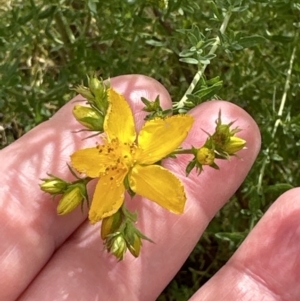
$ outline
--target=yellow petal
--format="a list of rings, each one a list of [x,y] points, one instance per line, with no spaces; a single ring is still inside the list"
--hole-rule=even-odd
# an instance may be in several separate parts
[[[143,164],[152,164],[160,160],[164,157],[168,155],[178,147],[183,142],[192,126],[194,120],[192,116],[188,115],[176,115],[162,119],[158,118],[153,120],[147,121],[141,130],[138,136],[138,145],[141,150],[136,157],[137,162]]]
[[[101,177],[98,182],[95,190],[90,210],[89,211],[89,219],[93,224],[97,222],[106,217],[108,217],[116,213],[123,203],[124,199],[125,187],[123,183],[125,177],[127,173],[127,169],[125,167],[117,170],[111,170]]]
[[[131,143],[135,141],[136,137],[135,127],[133,115],[130,107],[124,97],[111,88],[108,88],[108,97],[110,104],[109,109],[108,109],[104,123],[104,129],[110,141],[115,138],[118,138],[119,141],[125,143]]]
[[[71,155],[71,163],[72,165],[78,172],[83,173],[92,178],[94,178],[99,177],[100,173],[104,172],[106,168],[109,164],[111,162],[111,158],[108,156],[106,152],[104,153],[99,152],[99,149],[95,147],[91,148],[89,148],[76,151],[76,152]]]
[[[158,165],[142,166],[138,165],[133,168],[131,173],[129,177],[129,181],[130,187],[134,192],[151,200],[155,202],[166,209],[174,213],[179,214],[183,212],[185,204],[186,198],[183,185],[178,178],[166,169]]]

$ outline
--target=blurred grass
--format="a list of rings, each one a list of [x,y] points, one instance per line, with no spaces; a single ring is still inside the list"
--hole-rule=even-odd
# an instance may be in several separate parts
[[[300,5],[297,1],[279,0],[242,1],[238,0],[194,1],[183,0],[165,1],[129,1],[35,0],[1,1],[0,12],[1,19],[0,30],[0,122],[6,130],[0,133],[2,148],[12,142],[34,126],[47,119],[75,94],[71,88],[85,80],[88,73],[97,70],[104,78],[130,73],[139,73],[154,77],[167,87],[174,101],[179,101],[197,71],[197,65],[179,62],[181,52],[192,47],[202,50],[201,45],[193,45],[189,35],[194,35],[197,27],[205,40],[216,37],[224,13],[234,7],[227,31],[221,37],[221,45],[216,52],[217,56],[206,68],[204,81],[219,76],[223,83],[222,89],[218,91],[218,97],[236,103],[250,113],[260,126],[263,140],[262,150],[249,176],[230,201],[217,215],[211,223],[191,255],[173,280],[157,300],[185,300],[202,285],[225,263],[276,197],[289,188],[299,185],[300,91],[299,37],[300,19]]]

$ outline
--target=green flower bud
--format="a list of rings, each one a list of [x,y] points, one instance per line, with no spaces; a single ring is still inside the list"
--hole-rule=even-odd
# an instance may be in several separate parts
[[[74,90],[76,91],[76,92],[80,94],[85,98],[90,101],[93,101],[94,99],[94,95],[91,93],[90,89],[82,85],[77,86]]]
[[[120,260],[122,260],[125,253],[126,253],[127,249],[126,242],[122,234],[122,233],[118,232],[120,233],[116,233],[107,240],[106,245],[107,250],[113,254]]]
[[[46,179],[42,179],[43,183],[40,184],[40,186],[41,190],[50,194],[54,195],[63,193],[66,189],[68,185],[68,183],[56,177],[52,176],[50,178]]]
[[[73,109],[73,114],[77,121],[84,126],[91,130],[96,131],[103,131],[103,124],[104,120],[103,116],[94,109],[89,107],[79,105],[75,105]]]
[[[81,183],[77,183],[75,184],[71,184],[61,198],[57,208],[57,213],[60,215],[64,215],[71,212],[72,211],[85,199],[86,193],[86,188],[85,184]]]
[[[120,210],[114,214],[102,220],[101,231],[101,237],[104,241],[108,236],[108,235],[112,234],[118,231],[120,226],[122,222],[122,218]]]
[[[237,152],[245,147],[246,143],[247,142],[243,139],[235,136],[231,136],[229,140],[225,145],[222,150],[230,155],[234,155]]]
[[[89,79],[89,86],[90,90],[93,94],[94,95],[96,96],[100,92],[102,92],[105,87],[103,84],[104,83],[96,78],[98,77],[93,77]]]
[[[135,233],[125,242],[127,243],[127,247],[130,252],[134,257],[138,257],[139,256],[142,243],[140,236],[136,233]]]
[[[93,95],[94,95],[93,104],[104,114],[106,113],[108,106],[108,100],[107,89],[105,85],[101,79],[101,81],[96,78],[98,77],[93,76],[93,77],[89,79],[89,88]]]
[[[143,109],[143,111],[149,112],[153,112],[162,111],[162,109],[160,105],[160,100],[158,95],[154,101],[150,101],[147,99],[143,97],[141,99],[145,106]]]
[[[232,135],[231,134],[229,125],[224,124],[221,124],[217,125],[215,133],[213,134],[211,138],[217,150],[218,149],[222,149],[223,147],[229,140]]]
[[[198,163],[202,165],[213,165],[214,163],[215,155],[214,150],[210,149],[206,147],[202,147],[197,151],[196,158]]]
[[[234,122],[231,122],[227,124],[222,124],[221,116],[221,112],[220,110],[218,118],[216,121],[216,126],[214,134],[209,138],[211,142],[214,147],[215,151],[221,153],[224,151],[224,147],[230,142],[231,137],[233,137],[236,133],[240,131],[241,130],[237,127],[233,129],[229,128],[232,126]]]
[[[142,244],[142,238],[147,239],[134,225],[132,222],[128,222],[124,230],[124,239],[125,237],[127,247],[130,252],[134,257],[138,257],[140,253],[140,251]]]

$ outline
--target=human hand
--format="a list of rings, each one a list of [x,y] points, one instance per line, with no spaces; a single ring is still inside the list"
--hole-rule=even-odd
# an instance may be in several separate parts
[[[188,200],[183,215],[175,215],[153,203],[136,196],[130,203],[129,208],[136,209],[139,214],[138,228],[156,243],[145,242],[138,259],[127,254],[121,262],[103,250],[99,232],[99,225],[91,226],[79,208],[66,216],[58,216],[56,212],[57,201],[52,201],[51,197],[41,191],[38,185],[39,179],[45,177],[47,172],[66,178],[70,176],[65,163],[69,161],[69,155],[79,148],[94,144],[93,139],[82,140],[83,135],[70,133],[78,129],[78,124],[70,113],[75,101],[84,100],[78,95],[48,121],[40,125],[0,152],[1,169],[0,208],[0,268],[0,301],[44,300],[115,300],[146,301],[155,299],[179,269],[194,247],[210,220],[242,183],[255,159],[260,147],[260,135],[256,124],[246,112],[231,103],[219,101],[207,102],[192,110],[196,122],[184,144],[202,145],[207,136],[202,130],[213,131],[220,108],[223,122],[236,121],[235,125],[243,130],[238,135],[247,141],[247,149],[238,152],[240,157],[219,163],[220,170],[207,169],[198,177],[192,173],[187,179],[184,173],[186,162],[182,155],[176,160],[165,160],[164,164],[184,182]],[[229,262],[190,299],[194,300],[296,300],[300,298],[299,222],[300,203],[297,199],[298,188],[283,195],[269,210]],[[143,76],[129,75],[111,79],[111,85],[130,102],[139,129],[143,122],[144,113],[141,98],[154,99],[159,94],[163,108],[171,107],[171,100],[166,90],[155,80]]]

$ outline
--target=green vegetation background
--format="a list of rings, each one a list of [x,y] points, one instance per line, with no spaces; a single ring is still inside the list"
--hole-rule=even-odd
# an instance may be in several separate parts
[[[15,0],[1,1],[0,12],[0,113],[0,122],[5,130],[1,132],[1,147],[8,145],[34,126],[46,120],[76,94],[69,88],[86,81],[86,74],[97,70],[104,78],[131,73],[141,73],[155,78],[167,88],[175,103],[180,100],[197,71],[207,65],[202,79],[190,99],[192,105],[216,97],[236,103],[250,113],[260,126],[263,141],[261,152],[249,176],[227,205],[220,211],[211,223],[191,255],[171,283],[157,300],[185,300],[212,276],[230,257],[259,219],[279,194],[292,187],[299,185],[300,87],[299,41],[300,19],[300,1],[276,0],[222,0],[211,1],[195,0],[171,0],[167,1],[117,0],[103,1],[99,0]],[[214,57],[209,52],[216,37],[221,40]],[[226,16],[230,16],[228,27],[223,35],[219,30]]]

